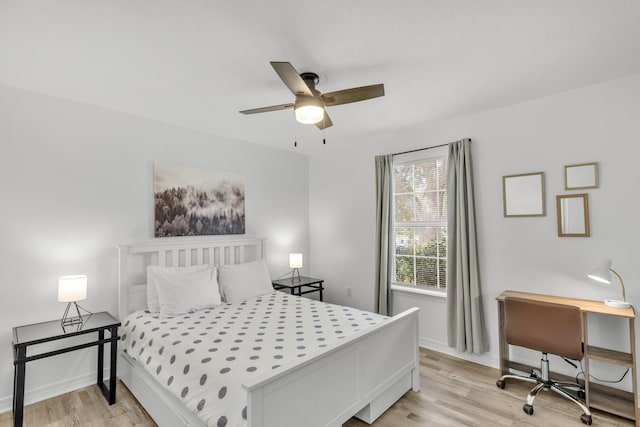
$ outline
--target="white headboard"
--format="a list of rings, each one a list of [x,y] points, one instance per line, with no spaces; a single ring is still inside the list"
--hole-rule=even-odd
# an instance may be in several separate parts
[[[221,239],[209,237],[205,239],[160,238],[153,241],[130,245],[118,245],[118,281],[119,303],[118,312],[120,320],[135,311],[146,308],[146,270],[148,265],[173,266],[188,266],[204,264],[223,265],[243,263],[266,258],[266,239],[241,237]]]

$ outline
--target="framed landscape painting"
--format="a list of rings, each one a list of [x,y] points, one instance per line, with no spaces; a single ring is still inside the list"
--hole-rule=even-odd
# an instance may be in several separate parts
[[[214,171],[186,166],[161,163],[155,162],[154,167],[154,207],[155,212],[154,233],[155,237],[245,234],[245,189],[242,175],[235,173]]]

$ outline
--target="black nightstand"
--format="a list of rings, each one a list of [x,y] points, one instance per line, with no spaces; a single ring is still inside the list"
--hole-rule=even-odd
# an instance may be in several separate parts
[[[83,316],[84,324],[62,327],[60,320],[15,327],[13,329],[14,377],[13,410],[14,426],[22,426],[23,420],[26,363],[32,361],[93,346],[98,346],[98,358],[97,383],[110,405],[116,402],[116,378],[118,329],[120,322],[106,312],[100,312],[85,316]],[[97,338],[82,344],[62,346],[60,349],[27,356],[27,347],[47,342],[61,340],[75,336],[88,334],[97,332]],[[106,343],[110,343],[110,376],[108,389],[103,381],[104,359],[104,347]],[[109,331],[111,337],[104,339],[105,331]]]
[[[294,278],[285,278],[272,281],[273,288],[277,290],[288,289],[292,295],[302,295],[314,292],[319,292],[319,300],[323,302],[323,279],[319,279],[302,276]],[[303,288],[311,288],[309,289],[303,290]]]

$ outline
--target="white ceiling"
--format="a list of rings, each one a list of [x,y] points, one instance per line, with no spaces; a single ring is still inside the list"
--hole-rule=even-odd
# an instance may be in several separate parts
[[[328,0],[314,2],[303,0],[0,0],[0,84],[15,86],[76,101],[198,129],[214,134],[292,150],[294,137],[299,141],[298,151],[311,154],[321,146],[322,133],[313,126],[296,124],[291,110],[244,116],[238,110],[291,102],[294,98],[275,74],[268,61],[290,61],[299,72],[312,71],[320,74],[319,90],[323,92],[384,82],[386,97],[328,109],[335,126],[326,130],[327,146],[347,146],[350,142],[409,130],[426,122],[503,106],[640,72],[640,1],[632,0]]]

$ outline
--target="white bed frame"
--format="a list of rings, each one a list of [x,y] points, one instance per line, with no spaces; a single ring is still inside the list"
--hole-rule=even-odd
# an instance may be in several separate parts
[[[340,426],[354,415],[368,423],[372,422],[410,389],[419,391],[418,326],[418,308],[413,308],[395,316],[390,320],[326,348],[322,354],[309,356],[290,364],[284,369],[253,378],[242,385],[247,393],[248,427]],[[148,243],[118,247],[119,259],[119,315],[121,321],[129,313],[146,307],[146,265],[186,266],[207,263],[218,265],[242,263],[265,257],[265,239],[237,238],[230,240],[208,239],[163,239]],[[119,377],[159,426],[204,426],[203,422],[163,387],[135,361],[122,351],[118,368]]]

